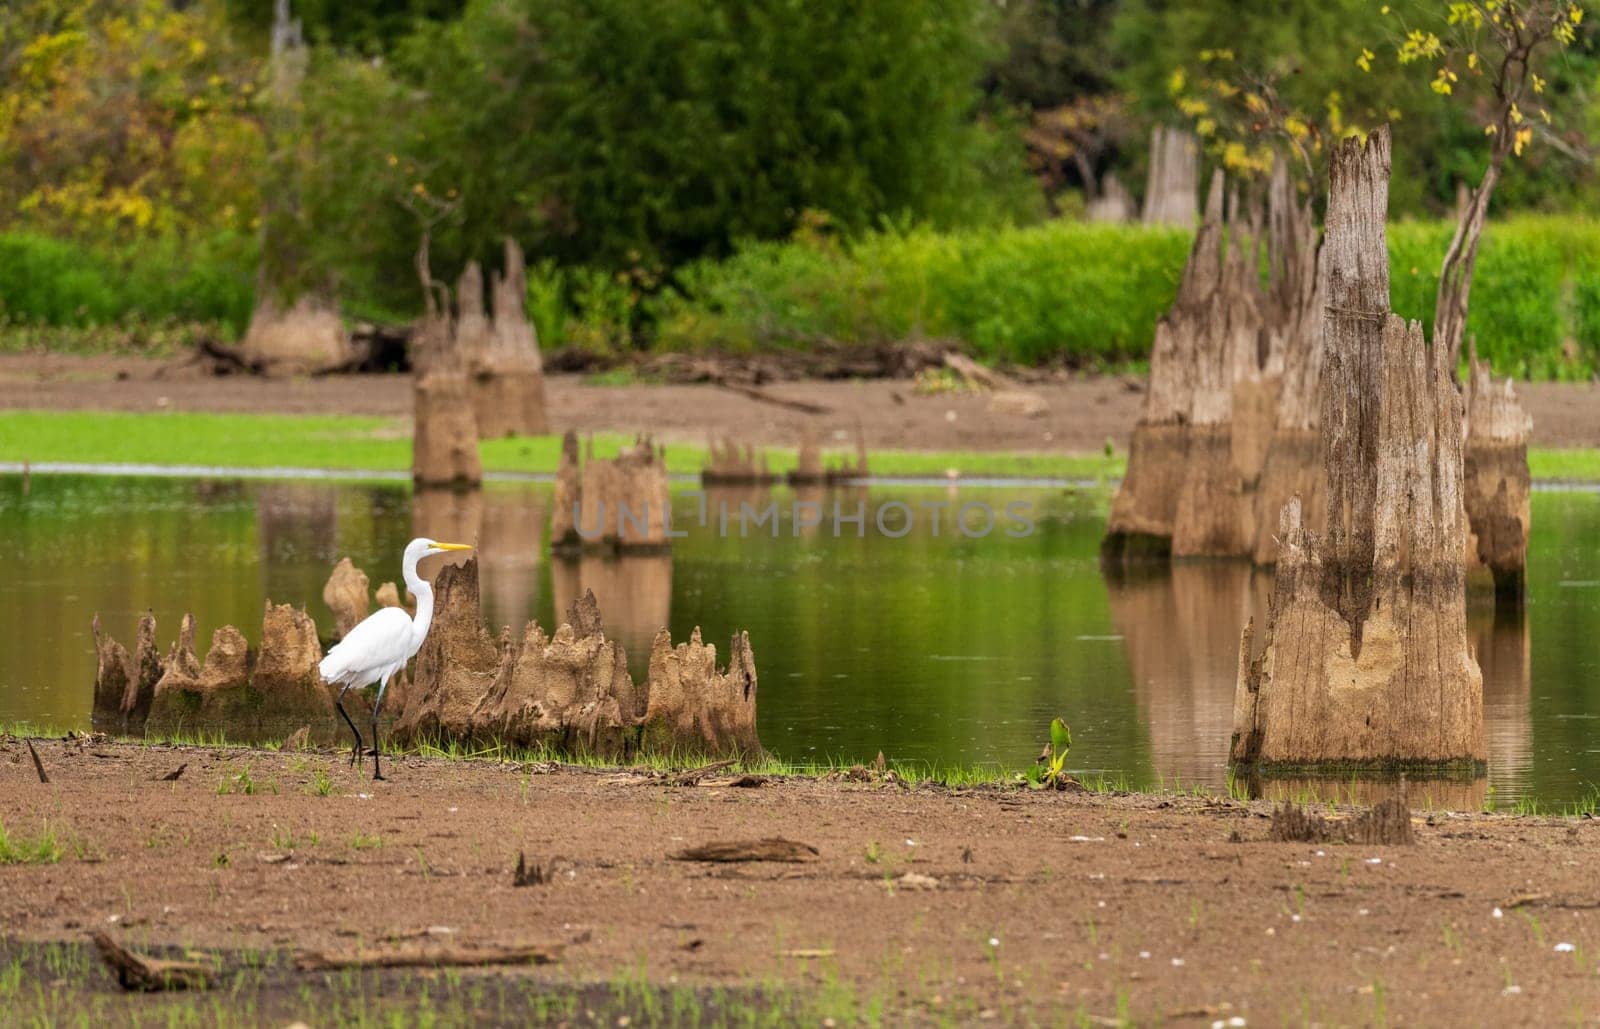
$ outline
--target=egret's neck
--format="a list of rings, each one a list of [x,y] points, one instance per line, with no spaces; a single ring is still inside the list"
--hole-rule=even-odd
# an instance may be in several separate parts
[[[416,612],[413,620],[411,653],[416,654],[430,629],[433,612],[433,592],[430,584],[417,573],[417,558],[408,556],[403,565],[403,575],[405,583],[417,600]]]

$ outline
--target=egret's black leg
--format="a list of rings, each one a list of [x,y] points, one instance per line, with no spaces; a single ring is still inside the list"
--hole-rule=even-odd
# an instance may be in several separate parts
[[[380,744],[378,724],[379,715],[389,679],[385,679],[379,686],[379,691],[373,706],[371,722],[371,738],[373,742],[374,770],[374,781],[384,780],[380,768]]]
[[[336,708],[351,730],[354,737],[354,742],[351,761],[352,768],[356,767],[362,749],[362,739],[356,726],[342,706],[342,699],[350,687],[346,685],[340,691],[336,699]]]

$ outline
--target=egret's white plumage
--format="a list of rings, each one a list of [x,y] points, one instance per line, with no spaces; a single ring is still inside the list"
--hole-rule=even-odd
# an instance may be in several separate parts
[[[378,758],[378,716],[388,683],[420,649],[431,625],[433,609],[432,586],[417,573],[417,563],[428,554],[470,549],[467,545],[436,542],[425,537],[410,541],[404,552],[402,572],[404,580],[417,601],[415,618],[401,608],[384,608],[364,619],[327,653],[318,667],[325,682],[340,686],[335,705],[355,736],[352,765],[358,760],[362,742],[359,732],[341,705],[348,689],[379,683],[379,691],[373,707],[371,723],[374,760],[374,779],[382,779]]]

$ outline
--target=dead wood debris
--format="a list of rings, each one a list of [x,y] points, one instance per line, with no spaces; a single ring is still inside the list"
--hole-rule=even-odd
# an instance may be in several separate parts
[[[1308,812],[1297,804],[1285,804],[1274,809],[1268,836],[1271,841],[1316,843],[1333,842],[1406,845],[1415,844],[1408,804],[1398,795],[1386,799],[1369,810],[1348,819],[1327,819]]]
[[[151,992],[168,990],[207,989],[211,984],[211,972],[202,965],[194,962],[156,959],[127,950],[116,943],[103,930],[93,933],[93,941],[101,958],[113,972],[123,989]]]
[[[678,851],[668,856],[674,861],[736,862],[761,861],[798,863],[812,860],[820,854],[817,848],[808,844],[778,837],[756,840],[732,841],[716,841]]]
[[[527,864],[524,854],[519,851],[518,861],[513,876],[513,887],[524,887],[532,885],[542,885],[550,881],[553,876],[553,866],[549,866],[536,862],[530,868]]]
[[[44,768],[31,739],[26,741],[39,781],[45,785],[51,782]]]
[[[542,965],[560,961],[563,949],[561,944],[533,944],[534,945],[424,948],[414,947],[356,951],[344,953],[306,952],[297,959],[296,966],[300,971],[325,971],[352,968],[466,967],[527,964]]]

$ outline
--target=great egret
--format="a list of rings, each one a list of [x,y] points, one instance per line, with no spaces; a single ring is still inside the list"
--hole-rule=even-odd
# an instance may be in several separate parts
[[[371,725],[375,780],[383,780],[379,763],[378,717],[387,684],[419,650],[429,631],[433,610],[433,594],[430,584],[416,573],[419,560],[431,554],[472,549],[469,545],[437,542],[427,538],[415,538],[406,547],[403,558],[403,579],[418,603],[414,619],[402,608],[386,607],[365,618],[328,652],[318,666],[324,682],[340,687],[335,706],[355,736],[351,765],[356,767],[362,748],[362,737],[342,705],[343,696],[353,687],[363,687],[376,681],[380,687],[372,709]]]

